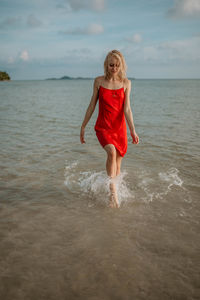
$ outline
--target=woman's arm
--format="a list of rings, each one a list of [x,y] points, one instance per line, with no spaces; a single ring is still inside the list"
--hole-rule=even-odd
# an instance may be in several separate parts
[[[97,77],[94,81],[93,88],[93,95],[92,95],[90,103],[88,107],[83,121],[82,124],[80,132],[80,139],[81,143],[85,143],[84,135],[85,129],[85,128],[91,117],[95,109],[98,98],[98,81]]]
[[[132,143],[137,144],[139,143],[139,138],[135,131],[135,129],[133,119],[132,111],[130,105],[130,99],[131,85],[131,81],[129,80],[127,80],[127,84],[125,92],[125,98],[124,111],[125,117],[129,127],[130,133],[132,137]]]

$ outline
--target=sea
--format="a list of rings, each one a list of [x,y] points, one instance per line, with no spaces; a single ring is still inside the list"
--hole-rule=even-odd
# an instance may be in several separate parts
[[[93,79],[78,80],[32,80],[0,82],[0,250],[0,300],[71,300],[75,299],[92,300],[200,300],[200,155],[200,80],[196,79],[133,79],[130,99],[136,131],[140,139],[139,145],[132,144],[128,127],[128,150],[122,161],[121,175],[116,178],[116,185],[120,204],[120,208],[109,207],[109,198],[108,177],[106,173],[106,152],[100,145],[95,134],[94,127],[98,113],[98,103],[85,131],[85,144],[80,143],[80,127],[92,95]]]

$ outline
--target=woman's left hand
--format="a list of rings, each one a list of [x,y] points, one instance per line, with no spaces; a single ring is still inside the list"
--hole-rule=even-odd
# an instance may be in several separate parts
[[[80,134],[80,141],[82,144],[85,143],[84,132],[85,134],[85,128],[83,127],[81,127]]]
[[[131,133],[132,139],[132,143],[134,144],[138,144],[139,142],[139,137],[136,132],[132,132],[134,133]]]

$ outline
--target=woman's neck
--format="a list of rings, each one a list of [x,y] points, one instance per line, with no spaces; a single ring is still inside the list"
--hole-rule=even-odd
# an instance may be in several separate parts
[[[115,76],[111,76],[109,79],[110,82],[113,82],[120,81],[119,77],[117,75]]]

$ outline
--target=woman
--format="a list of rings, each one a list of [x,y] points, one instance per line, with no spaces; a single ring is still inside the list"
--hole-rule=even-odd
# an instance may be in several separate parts
[[[133,144],[139,144],[139,138],[135,130],[132,113],[130,105],[130,99],[131,83],[126,76],[126,64],[123,56],[118,50],[112,50],[107,55],[104,62],[104,76],[95,77],[93,88],[93,94],[82,124],[80,134],[80,139],[81,143],[85,143],[84,135],[86,126],[92,115],[95,109],[96,104],[99,98],[99,112],[95,127],[97,137],[101,145],[107,153],[106,169],[108,175],[111,179],[110,186],[110,207],[119,207],[118,199],[115,185],[113,179],[120,174],[121,161],[127,150],[127,139],[126,120],[130,130]]]

